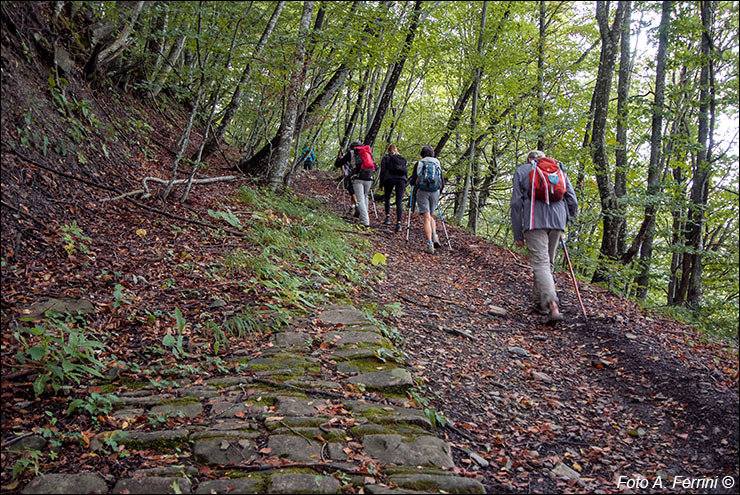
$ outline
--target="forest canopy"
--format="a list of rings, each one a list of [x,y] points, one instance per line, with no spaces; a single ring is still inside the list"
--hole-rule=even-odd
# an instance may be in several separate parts
[[[318,168],[331,170],[338,152],[356,139],[372,146],[377,162],[391,143],[409,160],[416,160],[422,144],[434,147],[448,183],[440,204],[445,218],[500,245],[513,246],[509,217],[510,176],[531,149],[539,149],[562,162],[579,198],[580,212],[565,236],[578,276],[737,340],[738,282],[738,7],[737,1],[661,2],[476,1],[188,2],[48,2],[61,33],[70,39],[70,55],[94,84],[113,84],[161,106],[175,100],[193,112],[181,141],[187,145],[193,123],[207,130],[197,155],[186,157],[180,152],[172,168],[195,169],[225,144],[240,149],[241,159],[233,166],[277,189],[290,186],[303,147],[315,150]],[[39,36],[34,42],[52,52],[52,41]]]

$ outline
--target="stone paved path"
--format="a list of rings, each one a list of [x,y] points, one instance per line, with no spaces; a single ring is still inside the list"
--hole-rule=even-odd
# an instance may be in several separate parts
[[[225,376],[183,384],[171,393],[145,388],[118,394],[125,402],[113,413],[118,418],[173,415],[189,418],[188,424],[178,429],[101,432],[91,443],[91,449],[102,450],[113,445],[124,445],[129,450],[149,450],[161,454],[179,452],[180,464],[151,469],[141,469],[120,480],[97,473],[55,473],[36,477],[23,489],[23,493],[348,493],[484,493],[484,487],[478,480],[453,474],[454,463],[448,443],[437,437],[427,417],[417,408],[405,407],[405,390],[413,386],[412,374],[388,360],[384,362],[373,355],[380,346],[391,350],[392,344],[356,309],[346,306],[330,307],[318,315],[319,327],[329,330],[318,334],[291,329],[273,335],[273,347],[258,357],[240,359],[249,374]],[[389,399],[389,403],[345,399],[344,390],[364,390]],[[294,466],[275,468],[275,457]],[[338,371],[343,378],[332,381]]]

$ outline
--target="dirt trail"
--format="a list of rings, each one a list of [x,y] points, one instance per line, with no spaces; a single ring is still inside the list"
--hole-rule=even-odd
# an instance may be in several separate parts
[[[437,397],[432,406],[455,424],[447,433],[460,463],[483,472],[488,491],[623,491],[647,478],[653,490],[734,493],[738,475],[738,405],[737,356],[702,340],[693,328],[644,312],[631,302],[590,284],[580,284],[583,301],[591,315],[586,326],[567,273],[557,273],[556,282],[566,321],[554,328],[541,324],[542,316],[532,313],[527,303],[532,281],[526,258],[448,225],[453,251],[443,248],[431,256],[424,253],[421,225],[417,217],[412,218],[409,244],[390,226],[383,225],[383,207],[379,203],[379,220],[372,215],[369,236],[377,252],[387,255],[387,279],[370,294],[380,304],[402,303],[404,315],[386,319],[402,334],[408,363]],[[293,186],[299,193],[328,197],[327,204],[342,214],[342,199],[330,172],[299,173]],[[491,464],[483,469],[469,458],[466,451],[474,451]],[[566,481],[552,478],[549,471],[562,465]],[[506,310],[502,317],[493,306]]]

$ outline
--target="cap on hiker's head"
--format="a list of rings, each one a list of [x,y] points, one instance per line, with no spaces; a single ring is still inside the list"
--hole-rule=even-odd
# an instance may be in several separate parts
[[[428,145],[424,145],[421,150],[420,153],[421,157],[433,157],[434,155],[434,150]]]
[[[357,140],[355,141],[354,141],[350,144],[350,148],[353,149],[357,147],[362,146],[363,144],[361,141]]]
[[[539,150],[533,150],[528,153],[527,161],[543,158],[546,156],[545,153]]]

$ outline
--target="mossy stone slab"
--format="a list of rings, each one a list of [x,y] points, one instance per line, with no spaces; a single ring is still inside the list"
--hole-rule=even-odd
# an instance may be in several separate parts
[[[481,494],[485,493],[485,487],[477,480],[460,476],[446,475],[418,474],[401,474],[389,476],[388,480],[393,483],[402,488],[410,489],[429,492],[437,492],[461,494]]]
[[[109,489],[104,479],[99,475],[95,473],[78,473],[74,474],[60,473],[51,473],[35,477],[20,493],[27,494],[67,494],[90,493],[108,493]]]
[[[253,478],[224,479],[220,480],[210,480],[200,483],[193,493],[198,494],[237,494],[260,493],[260,489],[264,482],[263,477],[257,477]]]
[[[268,446],[271,450],[271,455],[297,462],[319,462],[321,445],[315,441],[309,440],[303,437],[291,435],[271,435],[268,439]]]
[[[433,466],[441,468],[454,468],[454,462],[452,458],[449,445],[437,437],[426,435],[408,437],[392,434],[381,434],[379,435],[365,435],[362,442],[365,454],[377,459],[380,463],[389,464],[421,466]]]
[[[351,377],[346,380],[348,383],[359,384],[364,384],[368,390],[393,391],[404,391],[413,386],[413,380],[411,375],[408,370],[401,368],[395,368],[393,369],[383,370],[375,372],[361,374]]]
[[[340,484],[338,480],[332,477],[305,473],[280,473],[271,475],[270,482],[269,493],[278,494],[300,494],[305,493],[326,494],[339,493],[340,489]]]
[[[237,464],[242,463],[252,456],[256,455],[256,446],[253,440],[218,437],[195,441],[193,448],[193,452],[195,461],[210,465],[214,465]]]
[[[318,317],[321,323],[328,326],[333,325],[350,325],[367,324],[368,322],[366,315],[362,312],[351,306],[335,306],[327,309],[319,314]]]
[[[378,334],[373,332],[361,331],[346,330],[344,331],[331,331],[323,335],[322,340],[325,342],[332,343],[338,346],[343,346],[356,345],[360,344],[381,346],[383,342],[382,337]]]
[[[182,477],[166,477],[155,476],[151,477],[135,477],[122,479],[117,482],[111,493],[121,494],[125,493],[132,494],[161,494],[190,493],[191,483],[188,478]],[[179,493],[174,489],[173,484],[178,485]]]

